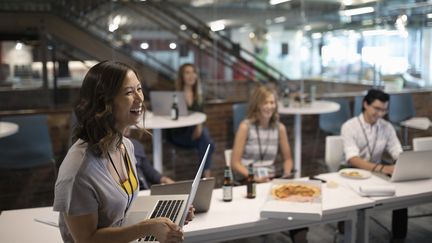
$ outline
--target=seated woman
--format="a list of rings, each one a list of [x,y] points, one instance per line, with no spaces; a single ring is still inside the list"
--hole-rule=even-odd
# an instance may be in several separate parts
[[[211,144],[208,156],[205,165],[203,174],[206,178],[211,176],[210,168],[212,163],[212,155],[215,147],[208,130],[203,124],[199,124],[199,125],[168,130],[168,140],[175,145],[187,148],[196,148],[201,159],[204,155],[208,144]],[[188,108],[188,110],[193,111],[203,112],[203,102],[200,89],[200,80],[199,80],[196,67],[193,64],[187,63],[181,66],[178,73],[178,77],[176,83],[176,89],[184,92],[185,97]]]
[[[246,119],[242,121],[236,134],[231,159],[231,166],[236,173],[244,179],[248,177],[248,171],[247,166],[252,163],[253,164],[255,181],[258,183],[270,181],[275,175],[275,169],[274,162],[280,148],[283,158],[283,177],[290,177],[293,163],[286,128],[279,120],[277,102],[275,92],[271,89],[265,86],[260,86],[255,89],[250,98]],[[290,235],[295,243],[306,242],[307,228],[300,228],[302,229],[291,230]]]
[[[78,139],[70,148],[60,167],[55,186],[55,194],[53,209],[59,212],[59,229],[64,242],[130,242],[153,234],[159,242],[181,242],[184,238],[182,229],[166,217],[147,219],[132,225],[124,225],[125,219],[130,207],[137,197],[139,188],[136,172],[136,162],[133,144],[124,135],[129,127],[138,123],[145,112],[143,91],[136,72],[128,65],[113,61],[103,61],[90,68],[83,81],[78,101],[74,110],[77,120],[77,124],[74,130],[74,137]],[[190,210],[188,221],[193,217],[193,209]]]
[[[252,162],[254,169],[255,179],[258,183],[268,181],[275,176],[275,169],[274,164],[279,148],[283,157],[283,177],[287,177],[291,175],[292,165],[293,165],[289,143],[285,126],[279,122],[279,118],[277,110],[277,106],[276,95],[269,87],[261,86],[254,90],[249,103],[246,119],[242,121],[236,134],[232,153],[231,164],[234,171],[244,178],[247,178],[248,173],[247,166]]]

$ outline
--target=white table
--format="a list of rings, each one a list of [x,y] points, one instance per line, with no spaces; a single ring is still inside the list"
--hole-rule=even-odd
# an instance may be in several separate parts
[[[416,129],[425,130],[429,129],[429,128],[432,124],[432,123],[429,118],[425,117],[414,117],[412,118],[411,118],[402,122],[401,121],[401,125],[408,128],[412,128]]]
[[[17,124],[9,122],[0,122],[0,138],[9,136],[14,134],[19,131],[19,126]]]
[[[432,202],[432,179],[401,182],[393,183],[373,174],[370,178],[362,180],[344,178],[335,173],[320,175],[319,178],[336,181],[348,188],[350,188],[355,192],[359,185],[386,185],[384,186],[393,185],[396,190],[395,196],[383,197],[370,197],[368,198],[374,201],[374,207],[366,208],[358,211],[358,242],[369,242],[369,225],[370,217],[378,211],[383,210],[391,210],[405,208],[416,205]]]
[[[154,115],[150,112],[146,112],[145,120],[145,124],[143,126],[142,120],[137,126],[141,128],[152,129],[153,131],[152,135],[153,147],[153,165],[155,169],[161,173],[163,172],[162,157],[162,129],[178,128],[183,127],[191,126],[203,123],[206,119],[206,114],[199,112],[194,112],[186,116],[179,116],[179,120],[173,120],[168,116],[158,116]]]
[[[352,191],[344,187],[328,188],[323,184],[322,198],[323,214],[322,219],[317,221],[309,221],[273,219],[263,219],[259,217],[260,208],[265,199],[270,187],[270,183],[257,185],[257,196],[254,200],[245,198],[246,192],[246,186],[234,187],[233,202],[222,202],[222,189],[214,189],[210,210],[206,213],[196,215],[195,219],[184,227],[185,235],[185,242],[216,242],[247,237],[288,230],[293,228],[306,227],[318,224],[331,222],[346,221],[345,227],[346,231],[345,237],[346,242],[355,242],[357,210],[370,207],[374,204],[370,199],[361,197]],[[62,242],[58,228],[37,222],[33,219],[37,218],[46,221],[56,221],[58,213],[52,211],[51,207],[38,208],[4,211],[0,216],[0,242],[34,242],[37,238],[37,242],[52,243]],[[148,195],[149,191],[142,191],[138,196]]]
[[[400,125],[404,127],[403,142],[405,147],[406,146],[408,145],[408,128],[410,128],[422,130],[428,130],[432,123],[429,118],[425,117],[414,117],[407,120],[401,122]]]
[[[356,214],[358,209],[370,207],[373,205],[373,201],[367,198],[360,197],[352,191],[344,187],[330,188],[324,185],[322,188],[322,204],[323,210],[322,219],[318,221],[310,221],[271,219],[266,219],[260,218],[259,210],[266,199],[267,194],[270,188],[271,183],[257,184],[257,197],[254,199],[246,199],[246,186],[233,187],[233,202],[222,202],[222,189],[215,189],[213,193],[210,209],[206,214],[198,214],[192,222],[184,227],[185,235],[185,242],[215,242],[236,239],[283,231],[295,228],[306,227],[319,224],[342,221],[346,221],[346,234],[345,242],[354,242],[356,230]]]
[[[329,113],[339,111],[340,107],[339,103],[328,101],[315,101],[310,104],[301,106],[291,105],[288,107],[284,107],[280,101],[278,105],[279,113],[283,115],[295,115],[294,132],[295,139],[294,160],[294,168],[296,169],[295,176],[297,178],[301,176],[301,142],[302,138],[301,131],[302,127],[301,120],[301,115],[307,115]]]

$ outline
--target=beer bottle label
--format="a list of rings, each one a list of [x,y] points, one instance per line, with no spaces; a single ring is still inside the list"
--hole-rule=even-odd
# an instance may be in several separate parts
[[[223,199],[224,201],[228,201],[232,200],[232,186],[223,186]]]

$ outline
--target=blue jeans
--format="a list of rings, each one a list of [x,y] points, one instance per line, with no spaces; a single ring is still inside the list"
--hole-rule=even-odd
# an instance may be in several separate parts
[[[205,163],[204,170],[210,169],[212,162],[212,155],[214,151],[215,147],[214,143],[210,135],[207,127],[203,127],[201,136],[193,141],[192,136],[196,126],[187,127],[178,129],[172,129],[168,130],[168,140],[175,145],[181,147],[190,149],[195,148],[197,151],[200,159],[202,159],[205,153],[208,144],[210,144],[209,152]]]

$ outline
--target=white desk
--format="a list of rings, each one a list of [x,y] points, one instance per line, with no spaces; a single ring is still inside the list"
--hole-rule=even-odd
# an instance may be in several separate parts
[[[19,130],[19,126],[17,124],[9,122],[0,122],[0,138],[8,136],[15,134]]]
[[[152,135],[153,147],[153,165],[155,169],[161,173],[163,172],[162,157],[162,129],[166,129],[184,127],[191,126],[203,123],[206,119],[206,114],[199,112],[194,112],[187,116],[180,116],[178,120],[173,120],[168,116],[155,116],[150,112],[146,112],[145,123],[143,126],[142,121],[137,126],[141,128],[152,129],[153,131]]]
[[[304,105],[300,107],[294,106],[284,107],[280,101],[278,105],[279,113],[283,115],[295,115],[294,131],[295,135],[294,163],[294,168],[296,169],[295,176],[297,178],[301,176],[301,142],[302,138],[301,131],[302,124],[301,123],[301,116],[304,115],[320,114],[327,113],[335,112],[339,110],[340,106],[338,103],[329,101],[315,101],[308,105]]]
[[[368,179],[362,180],[344,178],[335,173],[327,174],[318,176],[323,179],[336,181],[348,188],[352,188],[353,192],[359,185],[394,185],[396,190],[395,196],[385,197],[370,197],[368,198],[374,201],[374,207],[366,208],[359,210],[358,217],[358,242],[369,242],[369,225],[370,217],[376,212],[380,210],[391,210],[405,208],[416,205],[432,202],[432,179],[392,183],[375,175]]]
[[[222,202],[222,189],[215,189],[212,197],[212,201],[209,212],[202,214],[198,214],[192,222],[184,227],[185,235],[185,242],[214,242],[242,238],[259,235],[283,231],[294,228],[306,227],[317,224],[342,221],[347,221],[346,226],[346,242],[354,242],[356,219],[356,213],[358,209],[366,208],[373,205],[373,201],[367,198],[362,198],[352,191],[343,187],[333,188],[328,188],[323,184],[322,199],[323,213],[321,221],[311,221],[268,219],[264,219],[260,218],[259,211],[265,200],[271,184],[267,183],[257,185],[257,197],[254,199],[246,199],[246,186],[235,187],[233,193],[233,202]]]
[[[215,189],[212,198],[210,209],[207,213],[196,215],[195,219],[184,227],[185,235],[185,242],[216,242],[225,240],[241,238],[288,230],[294,228],[305,227],[318,224],[331,222],[346,221],[346,232],[345,237],[346,242],[354,242],[357,211],[361,209],[370,207],[374,204],[371,199],[361,197],[352,191],[344,187],[328,188],[323,184],[323,216],[321,221],[309,221],[269,219],[260,219],[259,210],[269,189],[270,183],[257,185],[257,196],[254,200],[245,198],[246,190],[245,186],[234,187],[233,202],[222,202],[222,189]],[[35,242],[54,243],[61,242],[61,237],[58,228],[34,221],[34,218],[47,219],[54,222],[58,214],[52,211],[51,207],[39,208],[5,211],[0,216],[0,242]],[[148,191],[142,191],[139,195],[148,195]]]

